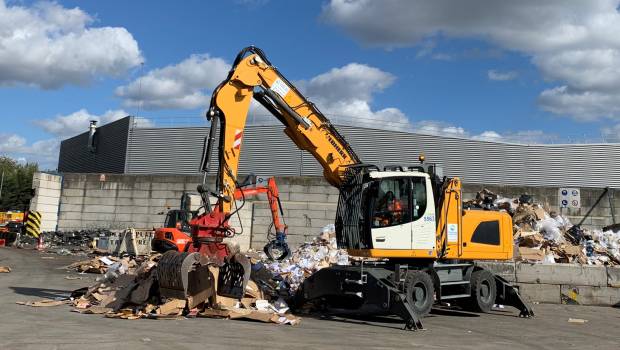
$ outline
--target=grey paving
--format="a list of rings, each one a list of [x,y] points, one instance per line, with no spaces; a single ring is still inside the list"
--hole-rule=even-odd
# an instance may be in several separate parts
[[[202,318],[170,321],[107,319],[99,315],[84,315],[71,312],[68,306],[37,308],[16,305],[16,301],[63,295],[69,291],[93,283],[93,275],[82,275],[83,280],[68,280],[63,277],[78,275],[61,268],[77,258],[51,255],[28,250],[0,248],[0,265],[10,265],[14,270],[9,274],[0,274],[0,349],[180,349],[299,349],[403,349],[407,348],[430,349],[619,349],[619,338],[620,309],[608,307],[592,307],[561,305],[533,305],[538,316],[533,319],[519,319],[515,310],[479,315],[445,311],[440,311],[422,320],[428,330],[423,332],[408,332],[400,329],[400,322],[389,319],[354,319],[336,318],[332,320],[305,317],[299,326],[281,326],[245,321],[233,321]],[[590,320],[585,325],[578,325],[567,323],[570,317]]]

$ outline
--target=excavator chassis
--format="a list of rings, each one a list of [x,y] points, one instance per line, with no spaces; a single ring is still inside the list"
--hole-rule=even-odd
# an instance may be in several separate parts
[[[420,316],[415,313],[405,294],[392,280],[393,272],[385,268],[368,267],[358,266],[334,266],[322,269],[306,279],[298,291],[296,297],[297,306],[300,306],[307,302],[317,301],[332,311],[353,310],[361,314],[367,314],[398,315],[405,323],[404,328],[408,330],[423,330]]]
[[[299,307],[308,302],[314,303],[331,313],[353,312],[357,314],[392,315],[399,316],[405,323],[405,329],[412,330],[422,330],[421,315],[417,314],[404,290],[403,278],[406,274],[407,265],[399,264],[382,266],[378,264],[367,266],[362,263],[350,266],[334,266],[322,269],[306,279],[298,291],[296,297],[296,306]],[[436,264],[424,267],[423,271],[427,272],[432,276],[436,290],[436,294],[428,296],[436,302],[448,300],[456,300],[469,301],[472,293],[469,280],[474,270],[483,270],[472,263]],[[518,289],[500,276],[492,275],[491,279],[496,285],[495,303],[515,307],[520,311],[519,316],[528,318],[534,316],[533,310],[519,294]],[[442,286],[453,286],[460,284],[465,287],[463,294],[452,294],[442,293]],[[462,271],[461,282],[446,279],[446,270],[451,270],[453,276],[456,269]]]

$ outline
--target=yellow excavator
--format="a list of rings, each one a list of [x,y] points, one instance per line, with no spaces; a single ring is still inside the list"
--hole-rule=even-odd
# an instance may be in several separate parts
[[[239,186],[237,175],[247,115],[252,99],[256,100],[284,125],[284,132],[300,149],[310,152],[323,167],[326,180],[340,191],[335,223],[338,246],[356,258],[352,265],[327,267],[307,278],[296,294],[298,301],[320,301],[329,308],[398,315],[404,320],[406,329],[422,329],[420,317],[428,313],[435,302],[451,302],[472,310],[487,312],[497,303],[517,307],[524,317],[533,316],[533,311],[520,297],[517,290],[502,278],[475,264],[476,260],[510,260],[513,255],[512,219],[508,214],[502,211],[463,209],[460,179],[441,177],[441,169],[420,156],[419,163],[379,168],[361,161],[349,144],[319,109],[275,68],[260,49],[252,46],[244,49],[238,54],[226,79],[214,90],[207,114],[211,126],[201,165],[202,171],[207,172],[212,162],[211,156],[217,140],[218,156],[216,187],[213,191],[198,187],[203,196],[205,212],[192,220],[192,245],[186,253],[169,252],[160,260],[160,286],[164,288],[188,288],[187,284],[167,279],[185,275],[180,266],[191,266],[183,261],[206,259],[221,266],[217,286],[219,295],[241,297],[248,279],[250,267],[247,258],[223,238],[235,235],[227,220],[240,209],[235,207],[234,193]],[[209,203],[209,193],[218,199],[214,204]]]

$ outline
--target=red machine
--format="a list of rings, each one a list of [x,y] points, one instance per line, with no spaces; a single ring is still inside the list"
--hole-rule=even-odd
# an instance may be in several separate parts
[[[163,253],[170,250],[181,252],[191,251],[191,226],[190,222],[198,215],[197,211],[191,211],[188,204],[188,194],[184,194],[181,203],[181,209],[173,209],[168,212],[165,220],[164,227],[156,229],[152,245],[153,250]],[[274,178],[269,178],[266,186],[244,187],[237,188],[235,191],[235,200],[245,200],[245,198],[262,194],[266,194],[272,216],[272,225],[275,230],[275,234],[268,232],[269,243],[264,247],[264,251],[270,259],[277,260],[281,260],[287,257],[290,253],[286,240],[287,227],[282,221],[282,207],[280,202],[278,189]],[[233,231],[230,235],[234,235]]]

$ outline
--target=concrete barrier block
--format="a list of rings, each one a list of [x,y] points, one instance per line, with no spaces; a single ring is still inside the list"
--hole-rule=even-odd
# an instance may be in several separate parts
[[[151,209],[149,207],[143,206],[130,206],[128,207],[123,207],[127,209],[125,211],[130,214],[146,214],[150,212],[151,212]],[[154,213],[155,211],[156,210],[152,210]]]
[[[84,205],[83,213],[114,213],[115,209],[115,206],[97,205]]]
[[[99,189],[87,189],[85,192],[85,196],[88,197],[116,197],[116,191],[115,189],[111,190]]]
[[[602,306],[620,306],[620,288],[610,287],[585,286],[561,285],[562,303],[571,304]]]
[[[546,284],[539,284],[519,283],[519,292],[523,297],[532,302],[550,303],[557,304],[561,303],[561,292],[560,285]]]
[[[153,182],[151,185],[151,189],[154,190],[159,190],[178,191],[184,191],[185,187],[184,183],[165,183]]]
[[[58,204],[59,203],[53,204],[32,203],[31,202],[30,210],[35,210],[41,212],[57,212],[58,210]]]
[[[74,212],[64,211],[60,213],[59,220],[81,220],[82,218],[82,213],[80,212]]]
[[[82,205],[84,200],[84,197],[66,197],[62,196],[60,201],[64,206],[64,204],[73,205]]]
[[[307,207],[311,210],[322,210],[333,211],[335,212],[337,208],[337,203],[319,202],[317,203],[309,203]]]
[[[607,286],[607,273],[605,267],[601,266],[593,266],[570,264],[538,264],[516,263],[516,279],[518,283],[539,283],[556,284],[602,286]]]
[[[149,200],[145,198],[117,198],[116,202],[117,208],[122,208],[122,207],[127,206],[148,206],[149,204]],[[117,209],[117,213],[119,210]]]
[[[317,202],[322,203],[327,202],[329,194],[317,194],[303,193],[299,193],[291,192],[289,197],[291,201]]]
[[[150,191],[146,190],[119,190],[118,193],[118,197],[140,198],[149,198],[150,196]]]
[[[286,223],[290,226],[311,227],[313,219],[312,219],[308,217],[303,217],[299,218],[296,217],[292,218],[286,218]]]
[[[108,205],[113,206],[117,204],[117,199],[112,197],[85,197],[84,200],[84,204],[87,205]]]
[[[296,202],[289,201],[285,202],[282,202],[282,205],[285,210],[308,210],[311,205],[313,205],[311,203],[303,202]]]
[[[82,219],[84,222],[97,221],[107,221],[111,222],[115,221],[116,214],[112,213],[97,213],[87,212],[82,214]]]
[[[48,205],[58,205],[60,197],[60,195],[54,197],[37,195],[31,202],[32,203]]]
[[[82,189],[76,189],[68,188],[62,190],[62,196],[65,197],[73,197],[71,196],[79,197],[83,197],[84,195],[84,190]]]
[[[60,207],[61,207],[60,211],[61,213],[70,212],[80,212],[82,209],[82,204],[66,204],[61,202]]]
[[[606,267],[606,269],[607,274],[608,284],[609,287],[613,287],[620,288],[620,267],[609,267],[610,266]]]
[[[516,269],[515,262],[510,261],[506,262],[484,261],[477,261],[476,265],[488,270],[494,274],[499,276],[505,279],[510,282],[516,282]]]
[[[175,201],[171,199],[161,198],[155,198],[153,199],[149,199],[148,201],[148,205],[153,208],[160,209],[165,209],[169,207],[172,208],[178,208],[180,204],[178,201]]]
[[[308,186],[294,184],[288,186],[288,192],[291,193],[308,193]]]
[[[180,200],[182,192],[175,191],[169,190],[154,190],[152,191],[151,192],[151,198],[158,199],[166,199],[177,198],[177,200]]]
[[[333,186],[308,186],[307,189],[307,193],[327,194],[328,194],[332,193],[329,188]]]
[[[82,223],[82,219],[76,220],[63,219],[61,218],[58,223],[58,230],[65,230],[65,231],[77,229],[83,229]]]
[[[337,194],[329,194],[327,198],[327,202],[330,203],[335,204],[333,203],[337,204],[339,199],[339,195]]]

